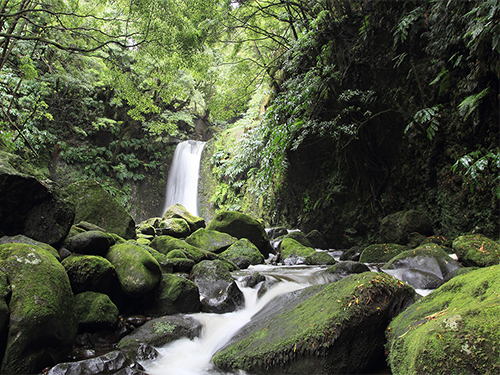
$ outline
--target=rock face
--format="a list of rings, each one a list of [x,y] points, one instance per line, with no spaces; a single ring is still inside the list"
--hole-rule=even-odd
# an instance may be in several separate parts
[[[224,211],[214,217],[207,227],[210,230],[214,230],[230,234],[232,236],[238,238],[236,239],[246,238],[256,246],[266,259],[272,250],[268,237],[262,224],[253,218],[245,214],[234,211]]]
[[[74,205],[67,199],[66,195],[53,184],[49,185],[49,181],[42,181],[30,175],[19,172],[12,166],[11,162],[17,165],[21,162],[19,157],[0,151],[0,236],[7,235],[11,236],[21,234],[41,242],[56,246],[60,245],[69,231],[75,215]]]
[[[432,228],[429,220],[426,214],[423,212],[415,210],[411,210],[407,211],[401,211],[387,216],[381,221],[380,230],[381,241],[390,243],[407,244],[409,240],[409,235],[414,232],[427,236],[433,235]]]
[[[73,344],[77,331],[77,323],[74,312],[73,296],[68,277],[63,267],[56,258],[45,250],[36,246],[23,244],[5,244],[0,246],[0,268],[7,274],[12,292],[9,304],[10,314],[10,323],[8,329],[7,342],[0,372],[9,374],[28,373],[35,373],[47,366],[51,366],[62,360]]]
[[[386,332],[387,338],[388,361],[394,374],[497,374],[500,370],[500,357],[498,353],[498,343],[500,339],[500,308],[498,292],[500,288],[500,266],[497,265],[457,276],[430,294],[420,299],[392,321]]]
[[[476,234],[474,235],[467,235],[456,238],[453,243],[453,249],[457,254],[460,260],[467,264],[467,265],[485,267],[500,264],[500,244],[480,234]]]
[[[117,276],[123,291],[128,295],[134,297],[138,297],[143,295],[150,291],[160,282],[161,274],[161,267],[154,257],[142,247],[131,242],[124,243],[112,246],[107,254],[107,258],[115,268]]]
[[[191,274],[191,278],[196,285],[198,285],[202,298],[201,302],[203,311],[207,312],[224,313],[234,311],[239,307],[243,306],[244,300],[243,294],[234,281],[229,271],[221,260],[208,261],[206,260],[199,263],[194,266]]]
[[[331,284],[314,286],[284,295],[272,301],[252,318],[251,322],[241,329],[231,341],[214,356],[213,361],[217,366],[224,370],[242,369],[251,373],[268,374],[284,373],[297,374],[320,374],[359,373],[367,370],[374,365],[375,358],[383,358],[384,332],[391,319],[413,302],[414,292],[412,288],[390,276],[369,272],[346,278]]]
[[[67,187],[67,191],[71,196],[76,208],[75,222],[85,221],[99,226],[105,229],[107,232],[114,233],[125,239],[132,239],[136,237],[135,228],[135,222],[125,209],[99,184],[95,181],[91,180],[85,180],[73,184]]]

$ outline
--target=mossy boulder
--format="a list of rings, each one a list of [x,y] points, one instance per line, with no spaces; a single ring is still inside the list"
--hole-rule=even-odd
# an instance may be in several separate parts
[[[283,238],[290,238],[295,240],[304,246],[309,247],[313,247],[311,243],[304,233],[300,231],[296,230],[290,232]]]
[[[186,313],[192,313],[199,312],[201,308],[200,301],[200,295],[198,286],[191,281],[177,274],[173,274],[163,273],[161,280],[158,286],[144,297],[142,304],[146,315],[158,317],[159,316]]]
[[[324,237],[318,230],[315,229],[306,234],[306,239],[310,242],[311,246],[317,249],[328,249],[328,246]]]
[[[72,238],[69,245],[69,250],[75,253],[82,254],[105,256],[110,247],[115,244],[114,238],[110,235],[101,231],[96,230],[92,230],[76,234]]]
[[[213,362],[222,370],[232,370],[241,369],[250,373],[269,374],[283,373],[298,374],[337,374],[366,372],[384,360],[384,331],[388,324],[396,315],[413,302],[414,292],[412,288],[388,275],[368,272],[346,278],[331,284],[314,286],[283,295],[272,301],[258,313],[213,358]]]
[[[0,237],[6,235],[11,236],[22,234],[32,239],[58,247],[62,244],[70,229],[75,216],[75,207],[68,198],[67,194],[54,183],[40,176],[34,176],[35,172],[26,167],[22,159],[18,156],[0,151]]]
[[[369,268],[365,264],[353,261],[341,261],[331,266],[324,271],[327,273],[336,274],[346,276],[346,275],[357,274],[369,271]]]
[[[373,244],[365,248],[361,253],[359,258],[359,262],[364,263],[383,263],[387,262],[394,257],[399,254],[409,249],[407,246],[397,244],[393,243],[385,243],[383,244]]]
[[[354,246],[344,251],[341,255],[339,260],[344,261],[359,261],[360,256],[363,249],[359,246]]]
[[[215,230],[211,230],[204,228],[200,228],[189,236],[185,241],[190,244],[196,247],[219,254],[235,243],[238,239],[226,233],[220,232]]]
[[[69,185],[66,190],[74,203],[76,208],[75,222],[85,221],[102,227],[106,232],[115,233],[125,239],[132,239],[136,237],[135,228],[135,222],[126,210],[97,182],[93,180],[85,180]]]
[[[223,211],[216,215],[208,225],[207,229],[226,233],[238,239],[246,238],[256,246],[266,259],[273,250],[269,242],[269,239],[262,224],[262,223],[248,215],[234,211]]]
[[[60,260],[60,256],[58,252],[54,247],[42,242],[34,240],[24,235],[16,235],[14,236],[4,236],[0,238],[0,245],[10,243],[20,243],[24,244],[33,245],[43,248],[59,260]]]
[[[404,251],[393,258],[381,268],[383,271],[392,275],[416,288],[423,289],[434,289],[441,285],[446,277],[451,273],[463,266],[450,257],[439,245],[432,243],[428,243],[411,250]]]
[[[498,353],[498,342],[500,342],[500,307],[498,291],[500,290],[500,265],[481,269],[457,276],[428,295],[420,299],[392,321],[386,332],[387,340],[388,360],[393,374],[496,374],[500,372],[500,357]]]
[[[202,324],[197,320],[189,316],[177,315],[175,316],[165,316],[150,320],[136,329],[130,334],[121,339],[118,344],[119,349],[126,352],[135,352],[144,344],[156,347],[160,347],[179,339],[184,338],[193,339],[200,336],[203,328]]]
[[[77,256],[70,256],[66,258],[61,262],[65,269],[68,275],[73,292],[78,293],[89,291],[107,293],[112,289],[116,281],[115,268],[108,260],[100,256],[88,255],[81,255]]]
[[[407,244],[409,240],[409,235],[414,232],[418,233],[425,236],[429,236],[433,234],[432,227],[426,213],[418,210],[410,210],[406,211],[401,211],[387,216],[383,218],[380,224],[380,232],[381,242],[395,243],[400,244]]]
[[[232,277],[229,271],[221,260],[210,261],[206,260],[195,265],[192,270],[191,274],[191,278],[196,285],[198,285],[201,297],[202,311],[206,312],[223,313],[234,311],[238,308],[243,306],[244,302],[243,294]]]
[[[262,255],[257,247],[246,238],[242,238],[233,244],[226,250],[220,254],[221,257],[230,261],[236,264],[235,260],[242,257],[247,257],[250,261],[250,265],[264,264],[265,262],[264,256]]]
[[[187,257],[193,260],[197,263],[203,260],[208,260],[217,258],[215,254],[191,245],[184,241],[180,239],[170,236],[158,236],[151,242],[150,246],[161,253],[167,255],[170,251],[174,250],[179,249],[183,251]]]
[[[194,232],[200,228],[204,228],[206,225],[205,220],[190,213],[183,205],[179,204],[175,204],[170,206],[163,215],[162,219],[165,220],[169,219],[178,218],[185,220],[188,224],[190,228],[191,232]]]
[[[51,366],[63,360],[75,341],[77,330],[77,323],[74,312],[73,295],[68,277],[64,268],[54,256],[47,251],[37,246],[24,244],[5,244],[0,246],[0,268],[8,277],[11,289],[11,297],[9,302],[10,316],[6,346],[1,368],[1,372],[10,374],[25,373],[37,373],[47,366]]]
[[[161,268],[159,264],[151,254],[140,246],[131,242],[115,245],[111,247],[107,254],[107,258],[115,268],[117,276],[123,291],[128,295],[135,297],[141,296],[152,290],[160,281],[161,277]]]
[[[81,326],[88,328],[94,328],[111,327],[115,325],[118,321],[119,312],[117,307],[111,300],[108,295],[90,291],[80,293],[75,295],[75,311],[78,322]]]
[[[165,254],[161,253],[148,245],[144,244],[137,240],[129,240],[128,242],[134,243],[135,244],[141,247],[153,256],[153,258],[157,261],[161,268],[163,272],[172,273],[173,271],[172,263],[171,261]]]
[[[473,234],[471,235],[466,235],[456,238],[453,242],[453,249],[461,261],[470,266],[474,266],[485,267],[500,264],[500,244],[481,234]]]
[[[308,265],[332,265],[336,263],[335,259],[327,252],[323,251],[314,251],[316,252],[312,253],[305,258],[305,263]]]
[[[191,231],[189,224],[184,219],[180,218],[172,218],[161,221],[156,229],[156,235],[165,235],[172,236],[178,238],[184,238],[190,235]]]
[[[281,260],[288,264],[296,264],[301,258],[305,258],[310,255],[316,252],[315,248],[305,246],[300,243],[296,240],[292,238],[287,237],[281,242],[280,249],[280,256]]]

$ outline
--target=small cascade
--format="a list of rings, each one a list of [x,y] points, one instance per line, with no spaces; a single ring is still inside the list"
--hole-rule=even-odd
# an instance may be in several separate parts
[[[201,156],[205,143],[199,141],[189,140],[178,144],[175,151],[171,167],[169,171],[166,193],[166,199],[163,213],[172,205],[178,203],[182,204],[191,214],[198,215],[197,203],[199,171]]]

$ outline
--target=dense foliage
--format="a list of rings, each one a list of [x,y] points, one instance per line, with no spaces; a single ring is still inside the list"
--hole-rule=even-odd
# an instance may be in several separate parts
[[[499,170],[498,107],[500,64],[499,1],[376,1],[186,0],[136,0],[128,2],[46,0],[41,2],[5,0],[0,6],[0,147],[31,160],[65,184],[84,177],[97,179],[129,209],[136,187],[148,180],[162,180],[177,139],[209,136],[198,127],[209,123],[218,135],[211,160],[217,183],[210,200],[215,207],[263,213],[269,223],[321,229],[334,245],[343,246],[374,239],[380,218],[401,209],[420,208],[428,212],[436,228],[452,236],[475,228],[489,234],[498,235]]]

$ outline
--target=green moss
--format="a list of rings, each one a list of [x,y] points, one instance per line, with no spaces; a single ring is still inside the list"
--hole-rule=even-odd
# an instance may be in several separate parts
[[[484,374],[497,374],[500,370],[500,360],[498,344],[500,340],[500,296],[497,292],[500,288],[500,266],[494,266],[457,276],[427,296],[422,298],[392,321],[386,333],[388,340],[387,346],[389,353],[388,360],[394,374],[418,374],[422,373],[445,374],[479,373]]]
[[[467,235],[456,238],[453,243],[453,249],[462,260],[470,265],[484,267],[495,265],[500,263],[500,244],[480,234],[473,235]]]
[[[171,324],[170,322],[159,322],[154,325],[153,330],[154,333],[157,334],[171,333],[175,330],[176,326],[175,324]]]
[[[315,252],[307,256],[305,260],[306,264],[311,265],[334,265],[336,262],[334,258],[329,254],[327,252],[321,251],[315,251]]]
[[[397,255],[409,249],[407,246],[391,243],[386,244],[374,244],[367,247],[363,250],[360,256],[359,262],[364,263],[382,263],[386,262],[390,260]]]
[[[383,268],[391,268],[392,264],[402,259],[406,259],[411,258],[424,256],[429,257],[435,257],[439,258],[450,259],[448,255],[439,245],[432,243],[428,243],[420,246],[414,249],[404,251],[398,254],[391,258],[389,262]]]
[[[234,244],[238,239],[228,234],[217,231],[204,228],[200,228],[189,236],[186,240],[186,242],[192,245],[205,250],[218,253],[223,249],[225,249]]]
[[[175,238],[171,236],[158,236],[151,242],[150,246],[154,249],[158,251],[163,254],[168,254],[171,250],[179,249],[183,251],[187,257],[195,261],[196,264],[203,260],[210,259],[215,259],[216,255],[212,253],[196,247],[191,245],[180,239]]]
[[[105,294],[88,291],[75,295],[75,312],[79,323],[81,324],[97,326],[113,326],[118,320],[119,312],[117,308],[106,294]]]
[[[248,257],[250,260],[252,265],[261,264],[265,263],[264,257],[257,248],[257,247],[248,240],[244,238],[239,240],[232,245],[226,250],[220,254],[221,257],[228,260],[234,259],[240,257]]]
[[[187,257],[183,251],[179,249],[176,249],[171,251],[165,256],[170,259],[175,258],[187,259]]]
[[[386,303],[388,296],[404,295],[408,297],[413,295],[413,290],[405,284],[398,281],[391,276],[368,272],[343,279],[337,282],[326,285],[316,286],[303,291],[303,293],[312,293],[312,297],[291,308],[285,307],[283,312],[271,317],[262,325],[258,331],[220,351],[213,358],[214,363],[224,369],[231,368],[255,371],[260,368],[266,368],[269,364],[278,365],[284,365],[293,361],[299,355],[326,356],[329,349],[335,342],[344,328],[363,317],[380,314]]]
[[[305,246],[300,243],[296,240],[292,238],[285,238],[281,243],[280,250],[282,259],[285,259],[292,255],[300,257],[306,257],[316,251],[314,248]]]

